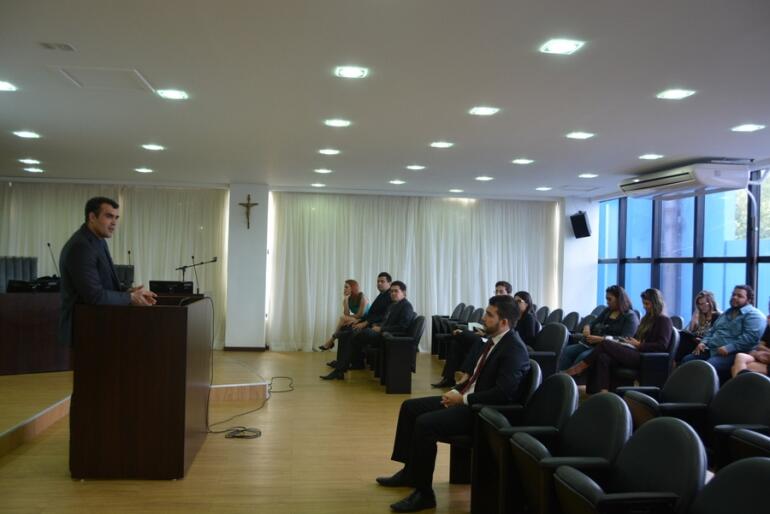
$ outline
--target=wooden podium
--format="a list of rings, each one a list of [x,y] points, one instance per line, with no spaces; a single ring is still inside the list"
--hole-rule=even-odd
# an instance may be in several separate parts
[[[198,298],[160,297],[157,305],[149,307],[77,305],[74,314],[73,341],[73,392],[70,411],[70,470],[73,478],[133,479],[174,479],[183,477],[205,439],[207,431],[207,412],[211,373],[212,308],[210,301]]]

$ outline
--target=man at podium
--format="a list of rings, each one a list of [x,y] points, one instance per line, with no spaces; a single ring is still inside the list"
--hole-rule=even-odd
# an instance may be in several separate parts
[[[112,237],[119,218],[119,204],[108,197],[93,197],[85,204],[85,222],[70,238],[62,249],[60,256],[61,288],[62,304],[59,331],[59,341],[70,345],[72,341],[72,317],[75,304],[141,305],[148,306],[156,303],[156,295],[141,285],[124,291],[118,279],[105,239]]]

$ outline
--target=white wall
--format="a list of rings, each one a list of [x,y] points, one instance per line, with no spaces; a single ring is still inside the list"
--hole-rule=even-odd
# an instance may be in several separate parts
[[[226,348],[263,348],[265,344],[265,314],[266,266],[269,186],[261,184],[231,184],[230,189],[228,254],[227,305]],[[250,229],[247,229],[245,210],[239,203],[245,203],[248,194],[258,205],[251,208]]]
[[[597,266],[598,254],[599,203],[580,198],[568,197],[563,199],[563,232],[561,268],[561,291],[562,301],[560,307],[564,309],[565,314],[571,311],[577,311],[583,316],[588,315],[596,305],[598,270]],[[590,237],[575,239],[569,217],[579,211],[586,211],[592,233]]]

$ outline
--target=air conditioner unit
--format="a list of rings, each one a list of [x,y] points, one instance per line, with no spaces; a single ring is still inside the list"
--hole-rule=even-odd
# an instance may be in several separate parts
[[[710,192],[740,189],[747,188],[750,177],[750,169],[747,165],[716,163],[698,163],[642,175],[636,178],[623,181],[619,186],[625,195],[631,197],[646,197],[660,199],[673,199]]]

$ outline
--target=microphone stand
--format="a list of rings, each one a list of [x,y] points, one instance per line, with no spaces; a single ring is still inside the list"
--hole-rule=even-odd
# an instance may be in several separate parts
[[[191,265],[185,265],[175,268],[176,271],[182,271],[182,281],[184,281],[185,273],[187,269],[192,268],[196,274],[196,280],[197,278],[197,271],[194,269],[200,266],[217,262],[218,258],[216,256],[211,259],[212,260],[195,263]],[[192,258],[194,263],[194,255]],[[199,292],[199,287],[198,290]]]

